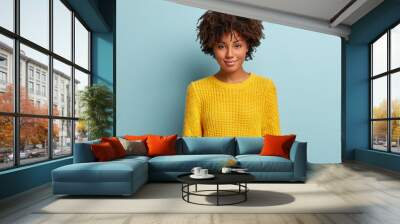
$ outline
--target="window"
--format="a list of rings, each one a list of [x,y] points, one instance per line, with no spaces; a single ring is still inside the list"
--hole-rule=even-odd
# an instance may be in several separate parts
[[[86,69],[90,68],[89,67],[89,33],[87,30],[80,21],[76,18],[75,19],[75,41],[76,39],[75,46],[75,60],[77,64]]]
[[[72,17],[72,12],[59,0],[53,0],[53,16],[54,28],[53,32],[54,38],[54,52],[71,61],[71,55],[72,41],[71,43],[72,35],[72,25],[71,21]]]
[[[398,25],[388,30],[370,45],[371,57],[371,76],[370,80],[371,84],[371,120],[371,149],[395,153],[400,153],[400,23]]]
[[[36,1],[28,0],[20,0],[20,32],[22,36],[39,45],[47,49],[49,48],[49,0],[34,0]]]
[[[7,57],[4,55],[0,55],[0,67],[4,67],[3,68],[7,67]]]
[[[0,54],[0,90],[1,92],[5,92],[6,91],[6,87],[8,82],[7,81],[7,56],[1,53]]]
[[[36,95],[40,95],[40,84],[36,84]]]
[[[78,17],[66,1],[58,0],[0,0],[0,26],[5,29],[0,29],[0,170],[10,169],[25,165],[72,155],[74,143],[76,139],[82,140],[87,139],[86,125],[79,118],[79,113],[74,113],[76,102],[80,97],[75,95],[82,86],[90,85],[90,32],[85,24]],[[15,88],[15,76],[19,82],[19,87]],[[20,58],[17,62],[13,58]],[[17,72],[14,70],[18,64]],[[14,25],[14,21],[20,22]],[[19,96],[16,100],[13,96]]]
[[[14,15],[14,0],[1,0],[0,3],[1,12],[0,15],[0,26],[11,31],[15,30],[14,29],[13,19]]]
[[[33,94],[34,92],[34,85],[32,81],[29,81],[28,84],[28,90],[29,94]]]
[[[32,66],[29,66],[29,72],[28,70],[29,78],[29,79],[33,80],[34,79],[34,75],[33,68]]]
[[[0,112],[13,112],[14,108],[14,85],[12,81],[13,79],[13,66],[9,65],[12,60],[13,56],[13,40],[5,36],[0,33]],[[0,21],[2,16],[0,14]],[[0,144],[0,151],[1,149],[1,142]],[[0,7],[1,5],[3,3],[0,3]]]
[[[7,74],[5,72],[1,71],[0,72],[0,84],[5,85],[7,82]]]
[[[36,72],[36,80],[39,81],[40,81],[40,70],[37,69]],[[40,54],[40,53],[39,52],[39,54]],[[42,54],[42,56],[43,56],[43,55]]]
[[[65,89],[64,85],[67,83],[72,83],[72,70],[71,66],[69,66],[55,59],[53,61],[54,66],[53,75],[54,79],[53,88],[54,93],[53,98],[53,106],[58,105],[59,101],[58,102],[59,93],[61,94],[60,97],[61,102],[64,103],[64,95],[71,95],[72,93],[70,89]],[[72,117],[72,107],[67,107],[65,113],[61,113],[63,117],[65,117],[63,116]],[[60,112],[58,108],[54,110],[53,109],[53,114],[60,114]],[[73,104],[71,103],[72,99],[66,99],[69,105]]]
[[[42,84],[42,96],[46,97],[46,86],[43,86]]]

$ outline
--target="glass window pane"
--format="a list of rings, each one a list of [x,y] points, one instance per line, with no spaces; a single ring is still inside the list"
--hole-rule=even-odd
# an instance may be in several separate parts
[[[86,69],[89,69],[89,33],[86,29],[76,17],[75,20],[75,63]]]
[[[25,164],[32,163],[49,159],[48,146],[48,119],[40,118],[21,117],[20,120],[20,164]]]
[[[3,169],[7,168],[12,167],[14,163],[13,148],[13,118],[9,116],[0,116],[0,166],[0,170]]]
[[[72,24],[71,25],[72,12],[59,0],[53,0],[53,18],[54,16],[53,25],[53,51],[71,61],[71,52],[72,44],[71,46]]]
[[[391,121],[391,143],[392,141],[391,150],[393,152],[400,153],[400,120],[395,120]]]
[[[1,11],[0,16],[0,26],[7,29],[11,31],[14,31],[13,25],[14,9],[14,5],[13,7],[14,1],[15,0],[1,0],[0,3],[0,7]]]
[[[88,139],[88,130],[86,122],[83,120],[77,120],[79,121],[75,121],[75,143],[87,141]]]
[[[14,112],[14,84],[13,61],[13,40],[2,35],[0,35],[0,111],[5,112]]]
[[[396,73],[391,75],[391,116],[394,117],[400,118],[400,72]]]
[[[48,56],[22,44],[21,43],[20,64],[20,107],[21,113],[30,114],[34,114],[47,115],[48,113],[49,96],[48,91],[48,64],[49,58]]]
[[[72,117],[72,83],[71,66],[65,64],[55,59],[53,61],[53,115],[67,117]]]
[[[378,74],[380,74],[387,71],[387,34],[386,34],[381,37],[372,45],[373,51],[372,50],[373,58],[373,66],[372,64],[373,70],[373,74],[374,76]]]
[[[20,0],[20,32],[22,36],[31,41],[43,47],[48,49],[49,41],[49,0]]]
[[[373,149],[375,149],[383,151],[387,151],[387,121],[373,121],[372,124],[372,129]]]
[[[80,95],[83,90],[89,85],[89,75],[80,71],[80,70],[75,69],[75,117],[80,117],[82,110],[81,112],[80,101]]]
[[[400,24],[391,30],[391,69],[399,68],[400,66]]]
[[[53,141],[53,157],[59,157],[69,155],[73,154],[72,153],[72,121],[70,120],[53,120],[53,131],[52,135]]]
[[[373,89],[372,97],[373,95],[373,100],[372,105],[373,103],[373,117],[371,118],[387,118],[387,78],[386,76],[375,79],[374,78],[372,85]]]

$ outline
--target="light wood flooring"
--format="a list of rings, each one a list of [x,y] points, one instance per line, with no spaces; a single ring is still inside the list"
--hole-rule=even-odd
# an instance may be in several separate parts
[[[43,224],[58,223],[56,224],[75,223],[92,224],[96,223],[113,224],[177,224],[183,223],[196,224],[215,224],[226,223],[230,224],[289,223],[302,223],[306,224],[321,223],[338,223],[342,224],[351,223],[365,223],[400,224],[400,173],[396,173],[354,162],[348,162],[341,164],[317,165],[310,165],[308,176],[308,183],[317,183],[350,203],[354,201],[363,202],[368,205],[363,208],[361,213],[351,214],[240,214],[38,214],[33,212],[37,207],[55,199],[48,184],[10,198],[0,201],[0,223],[12,223]]]

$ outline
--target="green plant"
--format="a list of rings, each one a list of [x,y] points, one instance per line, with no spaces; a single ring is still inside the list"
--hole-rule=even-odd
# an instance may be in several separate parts
[[[113,95],[109,88],[104,85],[100,84],[96,84],[85,88],[80,94],[80,100],[79,104],[82,109],[82,118],[87,126],[88,130],[88,135],[89,139],[95,139],[107,136],[111,136],[107,129],[110,129],[112,125],[113,103]]]

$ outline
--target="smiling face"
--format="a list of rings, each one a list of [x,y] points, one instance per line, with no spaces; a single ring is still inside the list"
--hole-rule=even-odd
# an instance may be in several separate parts
[[[227,73],[232,73],[242,69],[243,62],[245,61],[246,55],[248,51],[248,46],[246,42],[238,33],[234,31],[233,33],[225,33],[222,37],[220,41],[215,44],[213,48],[214,56],[220,66],[221,70]]]

